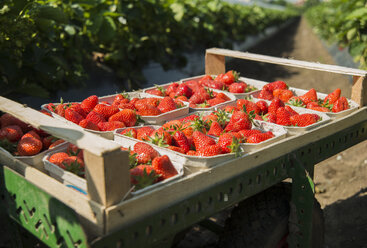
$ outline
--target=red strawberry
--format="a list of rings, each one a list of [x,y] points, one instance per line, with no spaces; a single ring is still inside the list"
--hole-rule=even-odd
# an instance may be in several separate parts
[[[112,105],[116,105],[116,106],[121,104],[122,103],[127,103],[129,102],[128,95],[124,93],[119,93],[121,94],[117,94],[114,99]]]
[[[102,122],[98,123],[98,128],[102,131],[113,131],[113,130],[126,127],[124,123],[119,121],[113,121],[109,122]]]
[[[137,117],[135,111],[134,111],[130,109],[124,109],[119,112],[111,116],[108,120],[109,121],[118,121],[122,122],[128,127],[135,126],[135,125],[137,121]]]
[[[173,139],[175,143],[176,143],[178,147],[182,148],[184,153],[187,153],[190,149],[190,145],[188,140],[184,133],[180,131],[176,131],[173,136]]]
[[[165,129],[178,129],[182,126],[182,122],[179,120],[171,120],[173,121],[169,121],[162,125],[164,126],[161,126]]]
[[[285,82],[281,81],[275,81],[270,83],[269,84],[269,89],[273,91],[276,89],[288,89],[288,85]]]
[[[268,108],[268,112],[274,114],[276,114],[278,108],[283,107],[285,106],[283,102],[278,98],[275,98],[270,104]]]
[[[131,137],[136,139],[137,137],[137,131],[133,128],[127,128],[123,130],[119,133],[126,136]]]
[[[158,88],[157,86],[157,88],[146,90],[146,93],[158,96],[165,96],[166,94],[165,95],[165,90],[161,87]]]
[[[224,109],[225,112],[232,113],[239,110],[236,106],[226,106]]]
[[[322,112],[330,112],[330,109],[325,107],[319,106],[311,106],[307,108],[309,109]]]
[[[101,122],[105,122],[106,120],[102,115],[96,112],[92,111],[87,115],[86,120],[88,120],[92,122],[97,125]],[[84,123],[83,124],[84,126]]]
[[[266,100],[270,100],[269,101],[273,99],[274,97],[271,90],[267,89],[268,88],[263,88],[260,92],[258,96],[258,98]]]
[[[26,137],[22,139],[21,139],[18,144],[17,147],[17,151],[20,156],[32,156],[38,154],[42,149],[42,142],[38,139],[31,137]]]
[[[195,114],[192,114],[188,116],[183,118],[179,119],[182,123],[190,122],[200,118],[199,116]]]
[[[252,124],[251,119],[247,114],[241,111],[234,112],[228,124],[225,128],[224,130],[226,131],[230,131],[237,132],[243,129],[250,129],[252,128]]]
[[[332,111],[333,112],[339,112],[350,108],[349,107],[348,101],[345,97],[341,97],[333,104]]]
[[[191,104],[201,104],[206,100],[204,96],[200,94],[194,93],[196,94],[194,94],[190,97],[189,102]]]
[[[98,104],[94,107],[93,111],[100,114],[101,115],[107,120],[109,117],[119,112],[119,108],[117,106],[113,105]]]
[[[223,130],[221,126],[217,121],[213,121],[211,124],[210,128],[207,134],[210,135],[214,136],[219,137]]]
[[[291,125],[295,126],[302,127],[308,126],[313,124],[317,121],[314,115],[306,113],[306,114],[297,115],[290,117]]]
[[[67,107],[67,105],[65,104],[58,104],[55,109],[55,113],[62,117],[65,117],[65,110]]]
[[[100,131],[100,129],[97,124],[96,124],[90,120],[88,119],[82,119],[84,120],[80,121],[79,125],[84,128],[87,129],[91,130]],[[100,123],[102,123],[101,121]]]
[[[276,115],[277,117],[276,124],[287,126],[291,125],[291,123],[290,119],[291,115],[285,108],[286,107],[281,107],[277,109]]]
[[[42,140],[43,145],[43,149],[48,149],[52,143],[58,140],[59,139],[53,136],[46,136],[48,137],[44,137]]]
[[[209,75],[206,75],[199,80],[199,84],[202,85],[207,86],[207,84],[211,82],[212,80],[213,82],[213,78]]]
[[[41,140],[40,136],[33,130],[32,130],[28,132],[21,137],[21,139],[28,137],[32,137],[35,138],[39,140]]]
[[[171,149],[170,150],[184,154],[185,154],[183,149],[181,147],[173,146],[168,146],[167,149]]]
[[[217,97],[214,98],[207,101],[207,102],[210,106],[214,106],[219,104],[225,102],[225,100],[221,98]]]
[[[130,180],[131,184],[135,186],[136,189],[141,189],[151,185],[157,182],[158,182],[158,177],[159,177],[155,171],[152,166],[143,164],[130,169]]]
[[[82,115],[81,115],[76,111],[72,108],[70,107],[65,110],[65,119],[66,119],[76,124],[78,124],[84,119]]]
[[[271,123],[275,123],[277,122],[277,118],[276,114],[270,113],[269,113],[264,116],[264,120],[265,120]]]
[[[139,154],[146,153],[150,156],[151,159],[153,159],[158,156],[159,156],[159,154],[154,148],[147,144],[142,142],[137,142],[134,146],[134,151]]]
[[[22,130],[19,126],[15,125],[11,125],[9,126],[3,127],[0,131],[2,137],[7,139],[7,140],[11,142],[15,142],[19,140],[20,140],[23,135],[23,131]]]
[[[72,109],[78,113],[84,118],[87,116],[87,112],[86,112],[82,109],[80,104],[78,103],[74,103],[68,108],[71,109]]]
[[[260,110],[259,113],[260,114],[266,114],[268,111],[268,106],[267,102],[263,101],[265,100],[259,100],[261,101],[257,101],[256,104]]]
[[[216,81],[212,80],[213,81],[207,82],[205,83],[207,84],[203,85],[211,88],[221,90],[225,90],[227,87],[228,86],[224,83],[220,81]]]
[[[238,132],[245,138],[246,141],[248,137],[254,134],[262,133],[260,132],[262,131],[255,129],[252,129],[248,130],[242,130]]]
[[[190,150],[185,154],[191,156],[196,156],[196,151],[192,150]]]
[[[120,103],[119,105],[115,105],[120,109],[127,109],[136,110],[135,106],[133,105],[135,104],[129,103]]]
[[[340,97],[341,93],[341,89],[339,88],[338,88],[331,93],[326,96],[324,100],[324,104],[334,104]]]
[[[220,145],[218,144],[212,144],[214,145],[210,145],[203,147],[196,152],[196,156],[203,156],[207,157],[210,156],[214,156],[219,155],[223,153],[223,151]]]
[[[139,153],[141,154],[136,154],[136,157],[135,157],[137,161],[138,164],[146,164],[151,163],[152,160],[151,159],[150,155],[146,153]]]
[[[166,95],[168,95],[172,93],[175,93],[179,85],[178,83],[174,82],[175,83],[171,83],[167,88],[166,91]]]
[[[213,80],[218,81],[220,81],[226,84],[227,85],[229,85],[233,83],[238,80],[239,75],[240,74],[235,71],[232,70],[228,71],[224,74],[220,74]]]
[[[298,114],[295,110],[290,107],[291,106],[286,105],[285,108],[290,114],[291,116],[295,115],[299,115]]]
[[[57,146],[65,142],[65,140],[59,139],[51,143],[51,146],[50,144],[49,149],[52,149]]]
[[[169,97],[164,97],[166,98],[163,98],[160,102],[158,106],[158,109],[163,113],[165,113],[176,109],[176,104],[173,99]]]
[[[236,105],[237,103],[237,108],[241,110],[244,110],[244,106],[247,113],[251,113],[249,112],[254,111],[255,114],[259,114],[260,112],[260,108],[254,102],[244,99],[238,99]]]
[[[81,108],[87,113],[89,113],[98,103],[98,97],[95,95],[91,95],[93,96],[90,96],[81,102]]]
[[[69,143],[71,144],[68,144],[67,150],[67,154],[70,156],[76,156],[80,158],[81,159],[85,158],[84,157],[83,154],[84,156],[83,150],[76,146],[76,145]]]
[[[317,93],[315,89],[313,88],[311,89],[306,93],[303,95],[298,97],[306,104],[306,105],[311,102],[317,102]]]
[[[187,96],[185,97],[189,98],[193,95],[193,91],[192,90],[189,86],[185,84],[182,84],[178,86],[175,92],[175,95],[178,96]]]
[[[0,126],[1,128],[12,125],[16,125],[20,127],[24,133],[29,131],[31,128],[28,124],[11,115],[7,113],[4,113],[0,118]]]
[[[151,134],[155,129],[151,127],[147,126],[146,127],[142,127],[136,130],[136,138],[140,140],[149,140],[149,138]]]
[[[63,168],[65,166],[62,166],[62,161],[66,158],[70,156],[67,153],[63,152],[57,152],[59,153],[55,153],[50,156],[48,160],[52,163],[59,166],[59,167]]]
[[[269,132],[264,133],[260,133],[254,134],[248,137],[247,142],[248,143],[259,143],[271,138],[275,136],[269,131]]]
[[[64,166],[64,169],[82,177],[84,177],[84,166],[85,168],[84,162],[82,159],[76,156],[69,156],[62,161],[62,165]]]
[[[172,143],[172,138],[171,134],[161,128],[156,130],[155,130],[151,133],[149,138],[149,142],[155,144],[159,146],[164,146],[173,144]]]
[[[212,145],[216,144],[215,140],[199,131],[194,131],[192,137],[193,137],[193,141],[195,145],[197,151],[204,147],[211,145]]]
[[[159,180],[163,180],[174,176],[178,174],[177,170],[175,168],[167,155],[162,155],[164,156],[154,158],[152,162],[152,166],[155,171],[160,175]]]
[[[237,152],[239,148],[238,143],[238,139],[231,133],[223,133],[219,138],[218,143],[217,143],[221,148],[224,153],[228,153],[235,152],[235,149]],[[233,143],[233,141],[235,141],[234,145],[232,145]],[[237,140],[237,144],[236,142]]]
[[[293,92],[289,90],[281,89],[275,89],[273,92],[274,97],[277,97],[281,100],[284,102],[288,102],[288,101],[292,96],[293,98]],[[277,96],[277,92],[279,91],[279,95]]]
[[[157,107],[147,104],[141,104],[143,105],[138,105],[137,109],[138,111],[137,113],[142,116],[156,116],[161,114],[162,113]]]
[[[229,86],[228,91],[232,93],[245,93],[247,86],[247,84],[243,82],[238,82],[240,83],[234,83]]]

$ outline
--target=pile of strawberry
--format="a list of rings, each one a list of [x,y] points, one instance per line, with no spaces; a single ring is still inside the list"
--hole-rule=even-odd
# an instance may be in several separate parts
[[[246,93],[251,92],[258,89],[256,87],[249,85],[242,81],[239,81],[239,73],[235,71],[231,70],[223,74],[220,74],[213,78],[212,76],[208,75],[207,75],[203,77],[198,80],[200,85],[207,87],[215,89],[227,91],[231,93]]]
[[[192,108],[207,108],[232,100],[225,94],[220,92],[220,93],[216,92],[205,87],[199,82],[194,80],[192,80],[179,84],[176,82],[172,83],[165,88],[159,86],[153,89],[147,90],[146,93],[159,96],[168,96],[173,99],[182,101],[189,102],[189,106]]]
[[[126,94],[117,94],[112,103],[104,102],[100,102],[96,95],[89,96],[80,103],[62,103],[55,105],[51,103],[45,106],[49,110],[84,128],[97,131],[112,131],[119,128],[135,126],[140,116],[154,116],[174,110],[183,106],[183,103],[178,100],[175,101],[169,97],[161,98],[134,98],[130,100]]]
[[[170,159],[167,155],[160,156],[160,154],[152,147],[148,144],[141,142],[137,142],[132,149],[122,147],[121,150],[130,150],[130,176],[131,184],[135,186],[135,189],[141,189],[148,186],[153,184],[164,180],[174,176],[178,174]]]
[[[251,112],[255,115],[254,119],[264,121],[266,121],[280,125],[287,126],[303,127],[311,125],[319,121],[321,121],[321,117],[317,114],[309,113],[300,114],[293,109],[289,105],[285,105],[279,98],[276,98],[268,105],[266,101],[260,100],[255,103],[251,101],[244,99],[237,99],[236,106],[226,107],[224,111],[234,111],[244,109],[249,112]]]
[[[65,141],[54,137],[40,130],[38,130],[25,123],[11,115],[5,112],[0,118],[0,146],[12,154],[16,156],[33,156],[38,154],[45,150],[51,149]]]
[[[299,107],[303,107],[314,110],[324,112],[332,112],[336,113],[350,108],[347,99],[341,96],[341,90],[338,88],[331,93],[327,95],[324,99],[318,99],[316,90],[314,88],[310,89],[307,93],[299,96],[295,96],[292,91],[288,89],[288,85],[282,81],[275,81],[264,86],[258,96],[258,98],[267,100],[271,101],[275,98],[279,98],[281,100],[285,103],[295,106]]]
[[[83,150],[78,148],[77,146],[70,143],[67,148],[65,152],[61,152],[55,153],[49,156],[48,161],[58,166],[64,170],[71,172],[79,176],[84,178],[85,176],[85,168],[83,154]]]

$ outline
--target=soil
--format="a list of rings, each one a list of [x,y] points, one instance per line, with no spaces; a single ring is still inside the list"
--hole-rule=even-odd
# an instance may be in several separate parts
[[[316,165],[315,170],[316,197],[324,211],[325,223],[325,247],[334,248],[346,248],[367,247],[367,216],[366,212],[367,206],[367,152],[367,142],[363,142]],[[282,80],[294,87],[306,89],[315,88],[318,92],[328,93],[338,87],[342,90],[342,95],[349,98],[351,93],[351,77],[342,75],[276,65],[272,65],[235,59],[230,61],[226,65],[226,70],[233,69],[239,71],[243,76],[268,81]],[[280,57],[330,64],[336,64],[325,45],[317,36],[304,18],[300,18],[290,25],[276,34],[253,47],[249,52]],[[218,236],[196,225],[194,228],[179,245],[180,248],[207,247],[214,247]],[[219,216],[221,222],[228,215],[224,214]]]
[[[367,247],[367,216],[366,212],[367,206],[367,152],[367,142],[363,142],[328,159],[316,165],[315,172],[315,180],[317,192],[316,197],[324,210],[325,222],[325,247],[344,248]],[[282,80],[295,87],[307,89],[314,87],[319,92],[329,92],[338,87],[342,90],[343,95],[350,97],[351,89],[351,78],[342,75],[274,65],[268,65],[256,62],[246,62],[242,60],[233,60],[227,63],[227,69],[234,69],[240,72],[242,76],[268,81]],[[253,47],[249,52],[308,61],[315,61],[328,64],[335,64],[334,60],[318,37],[313,32],[305,19],[301,18],[276,34]],[[196,225],[177,246],[181,248],[208,247],[214,247],[217,239],[216,235]],[[216,217],[222,223],[227,213]]]

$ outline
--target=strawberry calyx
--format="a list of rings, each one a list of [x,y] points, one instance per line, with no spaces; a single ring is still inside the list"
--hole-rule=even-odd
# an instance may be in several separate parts
[[[229,113],[223,110],[219,109],[215,112],[213,112],[217,117],[217,121],[222,127],[223,129],[224,127],[229,121],[230,120]]]
[[[234,77],[234,82],[238,82],[240,76],[240,72],[238,72],[234,70],[232,70],[232,73]]]
[[[134,125],[145,124],[146,123],[141,117],[140,115],[136,115],[136,124]]]
[[[334,105],[329,103],[329,99],[327,99],[325,103],[320,100],[321,104],[318,104],[322,107],[328,108],[331,112],[333,107],[333,106]]]
[[[166,89],[159,85],[155,84],[153,85],[157,88],[155,89],[158,89],[164,96],[166,92]]]
[[[209,94],[210,98],[213,98],[214,97],[214,93],[213,90],[212,90],[209,88],[205,88],[206,92]]]
[[[153,184],[157,181],[160,176],[160,174],[157,174],[155,170],[150,171],[149,175],[148,172],[147,173],[146,168],[144,168],[143,171],[143,175],[132,175],[132,176],[137,183],[134,185],[137,190],[144,188]]]
[[[236,158],[241,156],[242,154],[240,147],[240,144],[237,138],[233,136],[231,144],[228,146],[227,146],[231,151],[232,154],[233,152]]]
[[[17,151],[17,143],[10,142],[8,139],[4,138],[5,139],[0,139],[0,147],[1,147],[10,153],[13,154]]]
[[[156,132],[154,136],[153,137],[149,137],[147,141],[146,139],[147,142],[157,145],[161,147],[167,147],[169,146],[166,142],[164,138],[164,135],[160,135]]]
[[[74,162],[73,160],[73,162],[69,164],[64,162],[62,163],[64,166],[66,171],[72,172],[73,173],[79,176],[84,177],[85,173],[84,169],[82,167],[77,161],[77,159],[76,158]]]
[[[245,93],[248,93],[253,91],[258,90],[255,86],[248,85],[245,90]]]
[[[305,108],[306,106],[302,100],[300,99],[293,99],[295,98],[291,99],[288,101],[288,105],[289,104],[293,106],[299,107],[303,107]]]

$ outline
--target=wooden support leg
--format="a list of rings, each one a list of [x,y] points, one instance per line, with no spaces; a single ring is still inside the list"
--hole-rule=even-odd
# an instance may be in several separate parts
[[[225,56],[213,54],[207,52],[205,58],[205,73],[208,75],[216,75],[221,73],[225,73]]]

